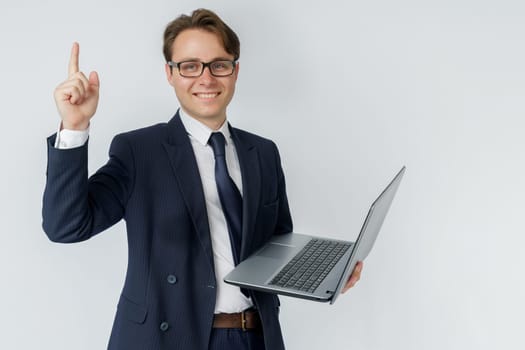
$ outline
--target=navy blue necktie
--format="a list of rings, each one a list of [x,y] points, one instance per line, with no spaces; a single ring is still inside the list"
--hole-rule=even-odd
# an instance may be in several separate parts
[[[242,222],[242,198],[238,189],[228,173],[225,157],[225,139],[222,133],[218,132],[213,132],[209,140],[209,143],[213,150],[215,158],[215,176],[219,197],[227,223],[235,266],[240,262]]]

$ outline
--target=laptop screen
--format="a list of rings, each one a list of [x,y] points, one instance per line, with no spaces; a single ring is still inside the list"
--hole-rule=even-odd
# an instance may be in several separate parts
[[[363,261],[367,256],[371,250],[398,188],[406,168],[403,166],[401,169],[390,183],[374,202],[371,206],[362,227],[359,235],[354,245],[351,256],[349,258],[330,303],[333,304],[340,293],[346,282],[353,271],[358,261]]]

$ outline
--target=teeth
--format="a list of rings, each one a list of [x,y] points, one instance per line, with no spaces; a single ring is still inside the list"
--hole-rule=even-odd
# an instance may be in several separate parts
[[[200,98],[213,98],[217,96],[219,94],[217,93],[197,93],[196,95]]]

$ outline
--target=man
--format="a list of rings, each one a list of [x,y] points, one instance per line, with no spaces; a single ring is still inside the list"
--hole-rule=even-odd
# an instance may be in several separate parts
[[[87,78],[79,69],[79,46],[75,43],[72,48],[68,79],[55,89],[55,100],[62,119],[60,131],[48,139],[48,172],[43,204],[43,228],[52,241],[67,243],[86,240],[121,220],[126,219],[129,252],[128,269],[108,347],[115,350],[210,349],[283,349],[284,345],[278,319],[279,301],[275,295],[241,289],[224,283],[223,278],[232,268],[266,242],[272,235],[291,232],[292,225],[278,150],[273,142],[232,127],[227,123],[226,109],[233,96],[239,69],[240,44],[236,34],[213,12],[201,9],[188,16],[182,15],[168,25],[164,35],[165,70],[168,82],[173,86],[181,107],[169,122],[117,135],[112,142],[107,163],[88,179],[87,172],[87,129],[98,105],[99,77],[94,71]],[[361,269],[360,264],[347,283],[346,290],[358,281]]]

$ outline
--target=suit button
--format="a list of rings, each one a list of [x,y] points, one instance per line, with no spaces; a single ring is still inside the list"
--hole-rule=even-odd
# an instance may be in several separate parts
[[[166,322],[162,322],[160,325],[160,330],[164,332],[168,330],[169,326],[170,325]]]
[[[168,283],[171,284],[175,284],[177,281],[177,279],[175,275],[168,275],[167,280]]]

